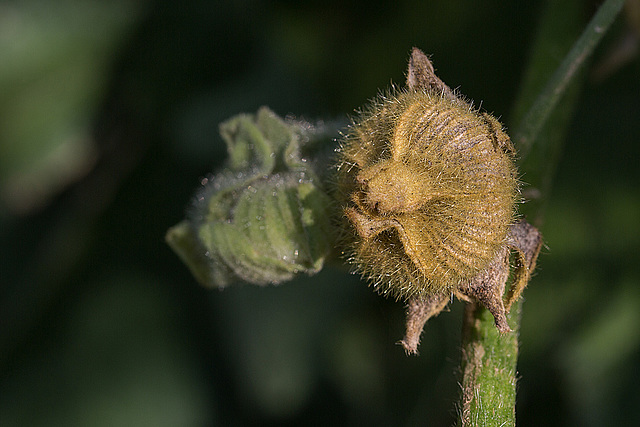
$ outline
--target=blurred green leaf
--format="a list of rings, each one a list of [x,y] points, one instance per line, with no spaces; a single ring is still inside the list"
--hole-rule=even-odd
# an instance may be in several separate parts
[[[42,204],[52,195],[78,176],[87,172],[95,161],[96,148],[91,136],[90,126],[104,94],[113,62],[113,53],[121,44],[139,15],[140,5],[135,2],[123,0],[112,2],[66,0],[53,2],[37,0],[3,2],[0,6],[0,202],[17,211],[25,211]]]
[[[3,425],[12,426],[104,426],[125,425],[148,426],[200,426],[213,421],[215,409],[202,398],[206,385],[193,366],[195,354],[191,354],[182,347],[182,339],[172,314],[176,312],[171,296],[159,287],[160,283],[138,273],[122,273],[113,277],[104,277],[86,286],[94,292],[86,292],[72,303],[64,321],[59,322],[54,332],[55,342],[43,343],[44,353],[34,355],[9,373],[0,384],[0,411]]]

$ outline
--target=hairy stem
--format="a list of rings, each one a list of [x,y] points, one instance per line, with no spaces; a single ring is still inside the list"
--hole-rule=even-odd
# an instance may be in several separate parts
[[[494,325],[494,319],[490,312],[474,302],[466,305],[462,332],[463,340],[461,368],[463,377],[461,402],[458,411],[458,426],[504,426],[515,425],[516,375],[516,366],[518,350],[518,338],[517,331],[502,335]],[[520,302],[513,307],[509,319],[510,328],[516,329],[519,321]]]

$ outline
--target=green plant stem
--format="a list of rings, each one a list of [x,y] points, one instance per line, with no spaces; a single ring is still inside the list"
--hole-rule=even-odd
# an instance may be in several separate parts
[[[575,76],[597,45],[617,16],[624,4],[625,0],[606,0],[601,6],[588,25],[540,94],[520,123],[514,135],[514,140],[518,146],[521,157],[526,157],[538,135]]]
[[[518,332],[501,335],[495,326],[493,316],[485,309],[474,303],[469,303],[465,308],[462,336],[463,341],[461,366],[462,372],[462,396],[458,412],[459,418],[458,426],[504,426],[515,425],[516,375],[516,366],[518,351]],[[511,328],[518,328],[521,304],[519,300],[513,306],[508,320]]]
[[[552,42],[561,45],[570,37],[576,37],[567,33],[567,23],[579,15],[568,10],[559,15],[554,8],[563,7],[563,2],[550,1],[540,26],[541,31],[532,51],[532,67],[537,69],[524,83],[514,109],[519,124],[514,134],[514,141],[524,161],[531,154],[541,151],[542,155],[531,156],[531,161],[526,162],[526,173],[535,180],[527,181],[542,191],[548,191],[551,183],[546,177],[553,176],[558,157],[562,147],[562,137],[568,127],[577,96],[579,80],[576,76],[624,4],[624,0],[607,0],[602,5],[565,58],[552,75],[548,69],[557,66],[552,62],[540,60],[542,52],[549,48],[548,44],[553,38],[558,37]],[[461,369],[462,377],[462,394],[458,414],[458,426],[504,426],[515,425],[516,373],[518,350],[518,338],[522,305],[521,299],[513,305],[508,321],[513,332],[501,337],[495,327],[493,318],[487,310],[475,304],[468,304],[463,324]],[[564,100],[561,109],[557,108],[564,95],[573,83],[573,97]],[[541,214],[541,204],[537,203],[529,213],[537,219]],[[540,75],[551,75],[543,89],[539,93]],[[545,145],[537,143],[539,136],[552,136]],[[549,166],[548,153],[553,153],[554,159]],[[534,93],[540,94],[534,100]],[[540,227],[540,220],[535,224]],[[534,172],[541,171],[542,175]]]

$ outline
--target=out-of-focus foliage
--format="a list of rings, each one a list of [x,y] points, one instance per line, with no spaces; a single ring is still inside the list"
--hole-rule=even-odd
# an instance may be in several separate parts
[[[0,4],[0,203],[6,204],[12,210],[22,211],[41,206],[47,202],[51,195],[88,170],[95,161],[96,151],[90,136],[92,122],[106,91],[106,86],[117,50],[139,15],[139,7],[131,1],[100,2],[27,0],[23,1],[6,1]]]
[[[0,5],[0,301],[0,416],[3,425],[306,425],[310,424],[451,425],[458,387],[456,383],[461,305],[431,321],[423,334],[420,358],[407,358],[394,342],[402,336],[402,305],[378,297],[355,277],[330,267],[312,278],[264,288],[237,286],[218,292],[201,288],[163,241],[164,231],[181,219],[198,181],[222,163],[227,155],[217,127],[223,119],[267,105],[282,117],[290,113],[310,119],[341,120],[392,80],[401,84],[410,48],[416,45],[431,54],[440,77],[513,127],[509,114],[523,75],[544,2],[432,2],[280,1],[86,2],[6,1]],[[640,63],[636,56],[616,67],[603,67],[620,40],[638,35],[621,18],[593,57],[599,80],[585,80],[546,207],[542,230],[548,247],[539,260],[539,269],[524,295],[517,412],[520,425],[639,425],[640,336],[637,331],[640,281],[640,208],[639,171]],[[580,13],[566,14],[567,27],[581,29],[593,10],[592,2],[581,2]],[[549,57],[560,61],[565,51],[551,51]]]

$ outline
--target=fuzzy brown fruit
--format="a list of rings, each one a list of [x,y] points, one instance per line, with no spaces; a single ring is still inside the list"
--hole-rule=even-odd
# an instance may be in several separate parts
[[[502,295],[508,273],[509,232],[516,225],[515,216],[519,193],[513,146],[498,120],[488,114],[477,111],[465,100],[453,93],[435,74],[428,58],[415,48],[410,62],[406,89],[393,89],[373,102],[353,123],[339,148],[338,185],[346,220],[345,254],[356,270],[373,283],[375,289],[380,293],[409,301],[407,338],[403,342],[407,351],[415,353],[420,332],[427,318],[440,312],[452,294],[479,300],[494,314],[499,329],[507,331]],[[525,273],[518,273],[517,288],[510,294],[519,295],[528,278],[528,265],[522,262]],[[499,284],[489,285],[494,277]],[[515,247],[520,255],[527,252]]]
[[[421,90],[398,90],[380,100],[354,124],[340,151],[342,158],[340,181],[342,193],[348,195],[345,213],[356,232],[351,243],[351,258],[360,272],[373,280],[379,292],[402,298],[449,292],[487,267],[504,244],[509,226],[513,221],[518,188],[509,140],[493,117],[477,113],[462,100],[445,98],[439,93]]]

